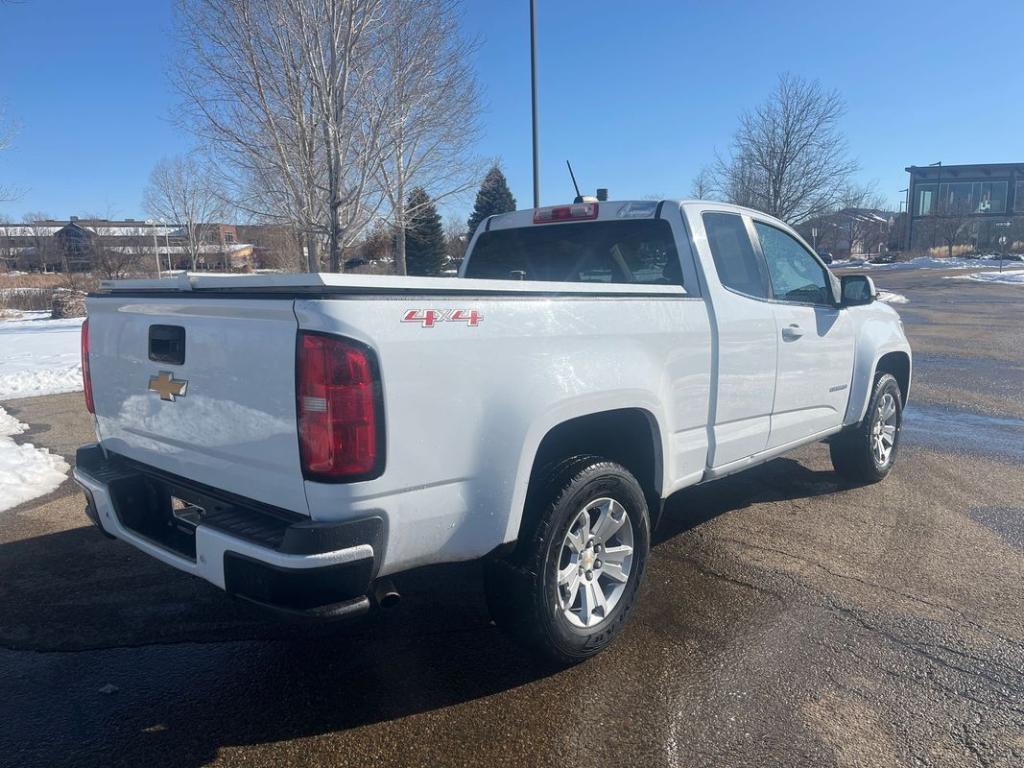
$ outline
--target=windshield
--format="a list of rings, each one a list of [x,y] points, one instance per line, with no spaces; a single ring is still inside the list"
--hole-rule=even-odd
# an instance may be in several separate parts
[[[628,220],[546,225],[491,231],[481,234],[470,257],[465,276],[471,278],[550,281],[682,285],[682,277],[678,255],[670,226],[664,220]]]

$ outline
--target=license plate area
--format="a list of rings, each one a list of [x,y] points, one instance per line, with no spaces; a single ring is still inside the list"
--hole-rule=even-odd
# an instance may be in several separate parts
[[[118,480],[111,484],[112,498],[117,516],[124,527],[153,543],[191,560],[196,560],[195,530],[201,515],[201,508],[176,494],[165,483],[141,474],[136,474]],[[174,502],[177,498],[177,509]]]

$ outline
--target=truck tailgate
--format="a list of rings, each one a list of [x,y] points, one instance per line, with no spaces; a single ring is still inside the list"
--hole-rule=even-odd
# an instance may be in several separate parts
[[[115,293],[88,299],[91,374],[98,430],[105,449],[169,473],[294,512],[308,514],[298,447],[295,400],[295,352],[297,324],[291,298],[222,298],[194,296],[170,297],[120,296]]]

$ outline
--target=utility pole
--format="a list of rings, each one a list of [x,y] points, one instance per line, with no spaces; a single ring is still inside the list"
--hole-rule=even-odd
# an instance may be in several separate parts
[[[157,277],[161,278],[161,271],[156,228],[156,222],[153,220],[147,220],[145,223],[151,226],[151,230],[153,238],[154,252],[154,256],[156,264],[157,273]]]
[[[536,0],[530,0],[530,44],[531,66],[531,91],[532,113],[532,153],[533,175],[533,207],[538,209],[540,199],[539,176],[538,122],[537,103],[536,56]]]
[[[899,190],[897,194],[906,193],[905,200],[900,201],[899,206],[905,214],[901,219],[899,215],[901,211],[899,209],[897,220],[899,223],[898,233],[900,250],[909,250],[909,242],[904,246],[904,236],[907,231],[907,226],[910,216],[910,186],[908,188]]]
[[[162,219],[159,221],[164,228],[165,242],[165,248],[166,254],[168,261],[168,270],[172,269],[171,264],[171,255],[169,243],[169,231],[164,220]]]

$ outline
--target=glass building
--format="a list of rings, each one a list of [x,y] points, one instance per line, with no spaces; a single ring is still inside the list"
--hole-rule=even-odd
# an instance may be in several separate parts
[[[905,169],[910,175],[907,203],[909,214],[904,248],[919,250],[948,245],[952,242],[965,250],[996,250],[1001,247],[1000,238],[1006,236],[1005,246],[1010,249],[1014,242],[1024,237],[1024,163],[910,166]]]

